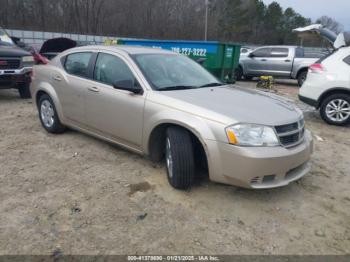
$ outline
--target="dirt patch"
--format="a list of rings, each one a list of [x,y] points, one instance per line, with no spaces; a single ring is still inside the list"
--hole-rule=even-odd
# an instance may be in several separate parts
[[[142,182],[140,183],[132,184],[128,186],[130,190],[130,193],[129,191],[128,196],[132,196],[137,192],[146,192],[152,189],[152,186],[147,182]]]
[[[320,118],[318,113],[298,102],[306,113],[306,124],[315,136],[321,137],[323,141],[315,139],[315,152],[312,159],[312,171],[301,180],[287,187],[271,190],[255,191],[217,184],[204,180],[191,190],[185,192],[172,189],[168,183],[164,164],[157,165],[139,156],[107,143],[74,131],[69,131],[61,135],[51,135],[45,132],[40,124],[35,107],[30,101],[20,100],[16,91],[0,90],[0,254],[44,254],[58,256],[62,254],[275,254],[341,254],[350,253],[350,202],[349,198],[350,176],[350,136],[349,127],[340,128],[326,125]],[[280,94],[296,100],[297,88],[294,82],[278,84]],[[242,86],[253,87],[255,82],[241,82]]]

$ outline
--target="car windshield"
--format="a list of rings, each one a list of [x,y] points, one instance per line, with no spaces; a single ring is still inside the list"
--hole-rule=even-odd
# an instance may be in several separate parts
[[[212,75],[200,65],[194,61],[184,56],[175,54],[139,54],[132,56],[152,86],[153,89],[160,91],[165,91],[200,88],[218,86],[224,85],[219,80]]]
[[[13,46],[14,44],[12,40],[6,33],[3,29],[0,28],[0,45],[7,46]]]

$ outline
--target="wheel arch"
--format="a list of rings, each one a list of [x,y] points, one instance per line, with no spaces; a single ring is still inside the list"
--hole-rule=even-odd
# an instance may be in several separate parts
[[[296,78],[297,79],[298,79],[301,73],[307,71],[308,71],[308,66],[307,68],[306,66],[301,68],[297,71]]]
[[[37,89],[34,94],[33,98],[34,98],[35,105],[38,106],[39,101],[41,96],[46,94],[47,95],[51,98],[54,103],[56,110],[61,121],[64,119],[62,108],[60,103],[59,99],[55,90],[50,84],[46,83],[42,83]]]
[[[315,108],[319,109],[321,106],[323,101],[328,97],[335,94],[345,94],[350,95],[350,89],[342,87],[335,87],[337,88],[333,88],[329,89],[323,93],[322,94],[318,100],[317,103],[317,107]]]
[[[182,128],[190,133],[194,143],[195,149],[194,149],[196,154],[200,154],[198,158],[205,161],[206,168],[209,170],[210,162],[208,148],[201,132],[210,132],[210,130],[202,130],[200,131],[193,127],[193,121],[190,125],[184,121],[181,122],[173,119],[174,120],[168,120],[156,123],[150,130],[149,135],[146,136],[145,143],[145,151],[149,158],[153,161],[159,162],[163,159],[164,153],[166,132],[167,128],[173,126]],[[201,128],[208,128],[210,127],[205,127],[201,126]],[[199,125],[197,122],[197,127]]]

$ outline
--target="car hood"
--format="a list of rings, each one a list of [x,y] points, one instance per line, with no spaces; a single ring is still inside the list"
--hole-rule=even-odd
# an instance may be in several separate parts
[[[45,42],[44,43],[41,48],[40,51],[40,53],[60,53],[69,49],[73,48],[77,46],[77,42],[73,40],[66,38],[53,38],[55,39],[50,39]]]
[[[14,46],[4,46],[0,45],[0,57],[19,57],[32,55],[30,53],[18,47]]]
[[[178,109],[215,121],[227,124],[244,123],[252,123],[273,126],[278,125],[282,125],[298,121],[301,117],[302,113],[292,102],[273,94],[258,91],[250,89],[246,89],[236,86],[227,86],[223,87],[207,88],[176,91],[162,91],[158,103],[169,104]]]

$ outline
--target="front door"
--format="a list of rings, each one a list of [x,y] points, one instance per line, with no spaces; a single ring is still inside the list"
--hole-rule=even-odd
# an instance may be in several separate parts
[[[88,88],[86,95],[86,109],[87,123],[92,129],[105,136],[109,137],[126,146],[136,149],[140,149],[142,144],[143,115],[145,100],[145,94],[136,94],[126,91],[115,89],[112,85],[120,81],[132,80],[135,85],[139,83],[125,60],[113,54],[103,53],[99,53],[96,62],[93,77],[94,82]]]
[[[246,67],[246,73],[247,75],[256,76],[265,75],[267,72],[267,67],[266,69],[267,64],[267,60],[270,56],[271,48],[267,48],[263,47],[265,48],[260,48],[251,53],[251,55],[247,58]]]

